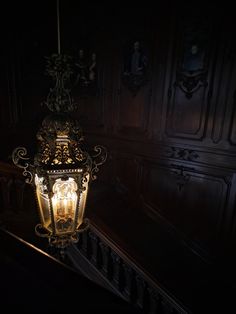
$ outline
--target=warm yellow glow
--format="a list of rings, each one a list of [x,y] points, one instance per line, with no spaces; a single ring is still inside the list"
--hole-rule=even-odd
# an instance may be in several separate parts
[[[76,227],[75,222],[76,217],[75,216],[77,204],[78,197],[76,192],[78,188],[76,183],[73,178],[68,178],[67,180],[63,180],[60,178],[55,181],[52,190],[54,194],[52,198],[52,206],[56,231],[56,232],[60,233],[64,233],[73,231]]]
[[[51,235],[65,238],[69,235],[73,235],[77,232],[84,221],[83,219],[90,178],[90,174],[89,173],[81,175],[82,169],[75,169],[71,175],[69,175],[68,170],[53,170],[49,177],[49,181],[47,181],[42,177],[35,176],[36,192],[40,211],[41,223],[42,227],[48,230]],[[79,188],[79,181],[81,184],[81,188]]]
[[[88,186],[90,178],[90,175],[88,174],[84,176],[84,180],[83,185],[84,189],[81,194],[80,197],[79,207],[79,211],[77,221],[77,227],[78,227],[82,224],[83,220],[84,213],[86,202],[88,190]]]
[[[48,229],[49,228],[51,227],[50,208],[50,204],[48,196],[47,187],[44,185],[43,180],[45,178],[41,177],[38,177],[36,173],[35,177],[36,193],[38,201],[40,213],[41,222],[44,227]]]

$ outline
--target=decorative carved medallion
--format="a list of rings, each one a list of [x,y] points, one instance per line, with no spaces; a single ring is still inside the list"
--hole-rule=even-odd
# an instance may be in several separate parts
[[[193,161],[198,158],[199,158],[199,156],[194,150],[181,148],[173,147],[168,147],[170,148],[166,149],[165,154],[167,157],[172,158],[189,161]]]
[[[199,88],[203,87],[205,87],[208,85],[206,77],[207,73],[206,71],[204,72],[201,71],[198,73],[181,72],[177,71],[175,85],[179,87],[185,94],[187,98],[191,98],[194,92],[195,93]]]

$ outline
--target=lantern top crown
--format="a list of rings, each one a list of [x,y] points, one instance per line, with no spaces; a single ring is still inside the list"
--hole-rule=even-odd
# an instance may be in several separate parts
[[[62,166],[69,165],[78,166],[88,158],[88,154],[86,152],[82,151],[81,144],[83,140],[82,131],[77,120],[73,118],[69,115],[64,113],[55,113],[49,115],[43,120],[42,125],[37,134],[38,146],[39,148],[34,160],[35,165],[42,166]]]

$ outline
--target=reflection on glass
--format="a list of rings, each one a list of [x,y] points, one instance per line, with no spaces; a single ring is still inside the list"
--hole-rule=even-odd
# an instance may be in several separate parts
[[[40,215],[42,223],[45,227],[50,229],[51,228],[50,209],[50,204],[48,196],[47,186],[44,183],[44,178],[42,177],[38,177],[37,173],[35,176],[35,178],[36,192],[39,205]]]
[[[78,187],[76,183],[73,178],[68,178],[67,180],[63,180],[60,178],[55,181],[52,189],[54,194],[52,198],[52,203],[54,219],[55,224],[56,232],[61,233],[69,232],[73,231],[75,220],[75,215],[78,197],[76,192]]]

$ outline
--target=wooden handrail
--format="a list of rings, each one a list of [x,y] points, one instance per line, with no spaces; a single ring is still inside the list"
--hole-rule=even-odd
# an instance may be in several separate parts
[[[22,169],[19,168],[12,163],[12,164],[2,161],[0,161],[0,175],[2,174],[9,175],[13,175],[18,177],[22,177],[23,179]]]

